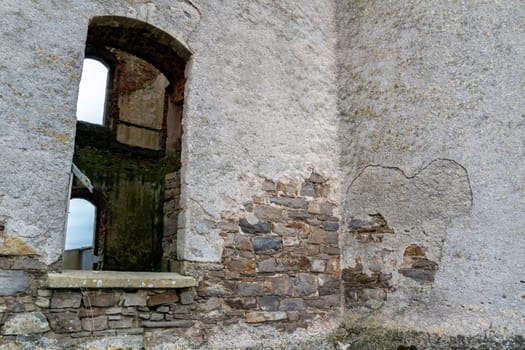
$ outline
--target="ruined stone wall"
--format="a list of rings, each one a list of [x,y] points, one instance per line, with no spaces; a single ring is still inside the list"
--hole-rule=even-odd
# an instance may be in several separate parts
[[[190,340],[207,339],[218,347],[225,341],[239,342],[255,336],[254,343],[263,343],[276,328],[293,332],[289,337],[303,343],[324,336],[334,325],[331,320],[340,313],[340,280],[338,237],[339,222],[337,156],[334,9],[331,1],[300,2],[249,1],[94,1],[71,2],[35,1],[32,6],[9,0],[2,3],[0,57],[3,62],[0,71],[2,116],[0,128],[5,131],[0,137],[2,169],[0,180],[0,340],[13,346],[59,348],[100,341],[101,348],[116,338],[129,339],[131,345],[151,344],[148,337],[158,337],[158,347],[184,332]],[[185,96],[182,115],[182,167],[178,175],[166,178],[164,257],[163,269],[193,274],[198,282],[193,301],[185,304],[180,290],[68,289],[64,291],[47,287],[46,272],[61,270],[60,258],[63,248],[75,130],[75,107],[89,20],[95,16],[122,16],[143,21],[172,37],[176,53],[187,62],[184,95],[176,85],[174,95]],[[243,328],[242,338],[236,330],[227,334],[222,328],[233,324]],[[110,301],[94,307],[87,295]],[[169,298],[157,305],[147,305],[156,296]],[[180,194],[171,184],[180,182]],[[140,304],[130,304],[130,300],[140,300]]]
[[[240,218],[244,204],[255,194],[250,179],[254,176],[262,176],[276,181],[283,176],[307,178],[314,167],[320,174],[334,176],[337,171],[337,153],[335,111],[335,77],[333,9],[330,1],[297,2],[251,1],[228,1],[219,5],[204,1],[200,4],[201,20],[198,27],[188,41],[194,53],[189,70],[185,100],[183,145],[181,179],[183,183],[181,225],[187,234],[178,240],[179,254],[184,260],[219,262],[224,248],[219,230],[204,223],[219,221],[224,213]]]
[[[436,348],[451,346],[470,347],[475,343],[442,340],[459,334],[482,338],[484,334],[497,334],[510,338],[524,333],[524,294],[522,253],[525,243],[521,230],[523,224],[520,199],[523,195],[523,101],[520,96],[524,86],[523,69],[525,40],[523,22],[525,14],[522,4],[516,1],[497,3],[486,1],[461,2],[377,1],[337,2],[340,138],[342,150],[341,165],[345,175],[343,188],[342,271],[346,307],[352,315],[367,315],[358,322],[349,322],[348,327],[378,327],[368,340],[377,337],[391,342],[355,342],[357,348],[377,348],[411,344],[392,340],[403,331],[414,345],[426,347],[423,334],[435,335]],[[355,332],[352,339],[364,339],[364,332]],[[519,348],[519,344],[508,343],[504,348]]]
[[[497,346],[516,349],[523,345],[523,269],[522,166],[523,103],[524,10],[519,1],[454,3],[358,1],[110,1],[34,1],[31,6],[16,0],[5,0],[1,6],[0,85],[0,163],[0,330],[3,342],[15,346],[55,348],[81,343],[104,347],[116,338],[130,341],[122,346],[162,346],[176,338],[229,348],[293,341],[311,346],[334,328],[343,307],[348,317],[338,333],[341,341],[360,349],[442,346]],[[180,173],[167,177],[168,189],[165,199],[164,269],[194,275],[198,285],[187,290],[131,289],[49,289],[46,280],[48,270],[60,270],[75,131],[75,106],[88,25],[93,16],[123,16],[145,22],[160,30],[151,36],[167,40],[186,63],[185,90],[179,76],[171,98],[177,103],[184,95]]]

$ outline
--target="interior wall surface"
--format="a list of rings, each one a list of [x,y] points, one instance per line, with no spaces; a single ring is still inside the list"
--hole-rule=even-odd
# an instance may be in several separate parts
[[[522,96],[525,85],[523,71],[525,59],[525,9],[519,1],[422,2],[418,1],[337,1],[339,114],[340,163],[345,178],[342,186],[344,227],[341,233],[343,279],[346,307],[349,313],[366,317],[359,326],[450,335],[502,334],[508,336],[523,335],[525,318],[524,310],[525,288],[523,277],[525,239],[523,233],[524,166],[522,161],[525,105]],[[354,283],[356,279],[364,276],[364,282]]]

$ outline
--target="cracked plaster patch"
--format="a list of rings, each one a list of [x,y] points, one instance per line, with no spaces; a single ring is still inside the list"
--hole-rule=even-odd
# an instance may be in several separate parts
[[[453,160],[439,159],[433,161],[414,176],[408,176],[398,168],[375,165],[367,166],[352,182],[346,194],[345,213],[347,225],[343,234],[342,266],[352,271],[359,265],[362,270],[359,274],[365,282],[376,276],[387,276],[389,284],[366,283],[362,284],[358,281],[346,281],[350,289],[357,285],[357,300],[368,289],[381,288],[385,289],[408,290],[416,285],[433,282],[433,274],[439,267],[443,243],[446,238],[448,224],[454,218],[466,215],[472,206],[472,195],[467,170]],[[431,272],[425,271],[425,278],[414,278],[422,274],[416,269],[419,265],[415,264],[407,270],[405,253],[409,247],[417,247],[424,252],[424,260],[433,262]]]

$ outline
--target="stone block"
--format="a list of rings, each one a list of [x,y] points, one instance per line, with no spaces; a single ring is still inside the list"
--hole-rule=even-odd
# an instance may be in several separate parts
[[[265,179],[261,186],[261,189],[264,191],[271,192],[275,191],[276,187],[275,182],[271,181],[272,180]]]
[[[318,197],[325,198],[329,197],[330,193],[330,188],[328,185],[324,184],[314,184],[315,196]]]
[[[53,295],[53,291],[49,289],[38,289],[37,294],[38,296],[43,297],[51,297]]]
[[[79,291],[78,293],[72,292],[64,292],[58,291],[53,294],[51,301],[51,309],[70,308],[79,308],[82,300],[82,296]]]
[[[116,335],[116,331],[115,330],[111,330],[108,329],[104,330],[94,331],[92,334],[92,336],[97,337],[112,337]]]
[[[256,237],[253,241],[253,249],[255,252],[271,250],[280,250],[282,246],[282,243],[280,238],[274,237]]]
[[[22,256],[16,258],[13,262],[11,269],[16,270],[37,270],[39,271],[46,270],[47,266],[41,261],[32,257]]]
[[[243,296],[256,296],[261,294],[264,290],[264,288],[260,282],[239,282],[237,285],[237,291],[238,295]]]
[[[303,183],[300,194],[301,194],[301,196],[315,197],[315,188],[313,183],[308,181],[304,182],[306,183]]]
[[[195,290],[192,288],[186,288],[188,289],[183,289],[179,292],[180,302],[180,303],[184,305],[191,304],[193,303],[196,295]]]
[[[61,313],[52,313],[48,315],[48,320],[51,328],[55,333],[72,332],[78,332],[82,330],[81,322],[78,314],[73,312],[65,312]]]
[[[266,311],[278,311],[279,309],[279,298],[275,296],[264,296],[258,298],[258,303],[261,310]]]
[[[144,293],[138,292],[136,293],[126,293],[124,296],[124,306],[146,306],[147,304],[146,297]]]
[[[315,227],[314,227],[312,231],[311,240],[313,243],[320,244],[330,244],[337,245],[338,243],[338,233],[335,231],[326,231],[321,228]]]
[[[310,219],[311,220],[315,219],[315,216],[307,211],[308,210],[301,209],[299,210],[290,210],[287,212],[287,216],[289,219],[298,220],[306,220]]]
[[[232,238],[230,244],[226,247],[229,247],[240,250],[250,251],[252,250],[252,246],[250,238],[242,235],[237,234]]]
[[[289,276],[285,275],[282,275],[278,276],[268,277],[267,281],[270,283],[270,290],[272,294],[283,296],[286,295],[292,295],[293,291],[293,288],[291,280]]]
[[[272,273],[278,271],[279,267],[276,262],[274,258],[268,258],[257,263],[257,272],[262,273]]]
[[[168,313],[170,310],[170,306],[168,305],[165,305],[157,307],[156,311],[162,313]]]
[[[279,307],[280,312],[281,311],[300,311],[305,309],[305,302],[303,299],[299,298],[287,298],[282,300],[281,301]]]
[[[145,328],[169,328],[173,327],[182,328],[187,328],[192,327],[195,323],[194,321],[188,320],[175,320],[171,321],[141,321],[141,326]]]
[[[91,336],[91,332],[88,332],[85,331],[81,332],[77,332],[68,334],[73,338],[83,338]]]
[[[245,298],[224,299],[225,303],[233,309],[253,309],[258,307],[257,300],[255,297],[243,297]]]
[[[149,296],[147,300],[147,305],[151,307],[151,306],[155,306],[165,304],[169,304],[176,303],[179,299],[179,297],[175,291],[164,293]]]
[[[309,178],[308,181],[314,183],[325,183],[327,180],[321,175],[317,173],[313,172],[312,173]]]
[[[276,190],[284,195],[293,196],[297,195],[298,191],[298,184],[294,182],[277,182],[276,186]]]
[[[329,295],[338,293],[340,289],[340,285],[341,281],[337,278],[334,278],[328,275],[320,275],[318,277],[319,289],[318,287],[319,295],[321,296],[325,295]]]
[[[283,237],[283,246],[288,247],[298,246],[301,242],[300,239],[294,236],[289,236],[291,237]]]
[[[13,300],[9,302],[8,301],[7,307],[8,311],[12,313],[15,313],[24,312],[25,310],[24,304],[18,301],[14,300]]]
[[[89,317],[83,318],[81,319],[82,329],[88,331],[95,331],[104,330],[108,328],[108,320],[106,316],[98,316],[96,317]]]
[[[2,328],[2,335],[28,335],[42,333],[46,332],[50,330],[49,324],[45,316],[40,312],[32,312],[28,313],[19,313],[11,316],[7,319]]]
[[[12,262],[8,257],[0,256],[0,270],[11,270],[12,266]]]
[[[286,320],[287,316],[286,312],[279,311],[275,312],[259,311],[256,311],[252,312],[248,312],[246,315],[246,321],[249,323],[257,323],[262,322],[273,321]]]
[[[293,227],[289,227],[282,224],[274,224],[273,227],[273,232],[280,235],[285,236],[295,235],[297,230],[297,228]]]
[[[320,204],[316,202],[309,202],[308,205],[307,209],[309,213],[316,214],[321,214],[321,211]]]
[[[129,317],[124,317],[119,320],[112,320],[108,322],[108,324],[109,328],[114,329],[133,328],[134,326],[134,319]]]
[[[324,254],[331,255],[335,255],[339,256],[340,254],[340,249],[339,247],[329,246],[324,245],[320,247],[320,252]]]
[[[174,172],[166,174],[165,179],[165,188],[168,189],[178,188],[180,185],[180,172],[176,171],[178,172]]]
[[[339,275],[340,273],[340,261],[339,257],[332,257],[328,259],[327,264],[327,273],[329,273],[333,275]]]
[[[341,298],[340,294],[331,294],[333,295],[328,295],[317,297],[319,298],[311,299],[307,299],[305,304],[309,307],[313,307],[321,309],[327,309],[339,307],[341,304]]]
[[[239,225],[242,231],[242,232],[251,234],[260,233],[270,233],[271,231],[271,223],[267,222],[259,222],[255,224],[250,224],[245,218],[241,218],[239,222]]]
[[[313,259],[312,262],[311,267],[311,271],[314,272],[325,272],[326,268],[326,260],[322,259]]]
[[[29,285],[30,280],[28,274],[23,271],[0,271],[0,296],[14,295],[19,292],[24,291]]]
[[[140,335],[144,334],[144,329],[142,328],[131,328],[129,329],[117,329],[116,332],[117,336],[120,335]]]
[[[256,266],[255,261],[252,260],[254,259],[249,259],[237,257],[235,257],[225,262],[225,268],[231,272],[237,272],[247,274],[254,274],[256,270]]]
[[[208,281],[203,281],[199,286],[198,291],[197,289],[197,294],[202,297],[220,297],[225,295],[226,293],[226,289],[224,285],[220,283]]]
[[[50,299],[46,297],[37,297],[35,303],[38,307],[43,308],[49,308],[50,306]]]
[[[95,307],[108,307],[115,306],[119,300],[119,296],[113,293],[95,292],[89,292],[82,295],[83,304],[86,306]]]
[[[149,320],[154,321],[160,321],[164,320],[164,314],[160,313],[151,313]]]
[[[265,205],[256,205],[254,208],[254,213],[257,218],[262,221],[278,222],[282,222],[282,218],[283,210],[280,208],[275,206]]]
[[[84,317],[95,317],[100,316],[106,314],[106,313],[105,309],[99,308],[89,308],[85,309],[81,309],[79,312],[79,316],[83,318]]]
[[[210,298],[204,302],[197,304],[197,309],[200,311],[206,312],[207,313],[214,310],[221,308],[222,304],[222,303],[221,299],[217,298]]]
[[[280,272],[305,271],[309,271],[311,264],[309,260],[306,256],[288,255],[282,255],[275,258],[277,266],[276,271]]]
[[[316,276],[303,273],[299,273],[301,274],[297,274],[294,280],[294,295],[299,296],[308,296],[313,294],[317,292],[317,280]]]
[[[331,216],[333,215],[333,211],[335,208],[336,207],[335,204],[329,203],[321,203],[320,206],[320,210],[321,214],[329,216]]]
[[[290,208],[297,209],[305,209],[307,208],[307,204],[306,200],[301,198],[279,197],[271,197],[270,199],[270,203],[283,206]]]
[[[128,307],[123,309],[122,308],[121,314],[127,316],[132,316],[137,315],[138,312],[136,308],[132,307]],[[148,307],[147,309],[146,307],[147,310],[144,311],[149,311]]]
[[[323,225],[323,229],[326,231],[337,231],[339,228],[339,224],[336,222],[332,222],[328,221],[330,222],[324,222]]]
[[[105,314],[108,315],[120,314],[122,312],[122,308],[120,307],[112,307],[105,310]]]

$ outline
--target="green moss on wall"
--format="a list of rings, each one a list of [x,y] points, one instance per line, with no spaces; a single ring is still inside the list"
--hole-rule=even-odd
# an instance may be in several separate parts
[[[164,179],[166,174],[176,171],[180,168],[180,162],[177,156],[166,157],[159,160],[150,160],[133,157],[128,154],[115,153],[100,149],[88,147],[77,147],[75,151],[74,162],[90,179],[96,191],[100,193],[107,199],[107,235],[104,248],[103,269],[110,270],[145,271],[160,271],[162,252],[161,244],[163,231]]]

